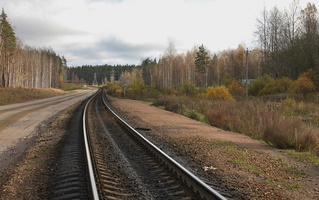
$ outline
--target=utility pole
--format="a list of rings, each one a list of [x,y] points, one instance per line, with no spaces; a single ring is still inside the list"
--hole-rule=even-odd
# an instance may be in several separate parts
[[[207,81],[208,77],[208,70],[207,66],[206,55],[205,56],[205,74],[206,72],[205,77],[206,75],[205,79],[206,79],[205,83],[205,87],[207,90],[208,83],[208,79]]]
[[[126,98],[126,81],[124,84],[124,88],[123,97]]]
[[[92,84],[93,86],[99,84],[97,82],[96,73],[94,73],[94,79]]]
[[[246,54],[246,99],[248,96],[248,61],[249,51],[247,47]]]

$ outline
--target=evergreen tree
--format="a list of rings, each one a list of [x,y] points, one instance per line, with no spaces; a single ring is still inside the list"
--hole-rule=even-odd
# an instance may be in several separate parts
[[[202,44],[199,48],[199,50],[196,54],[195,66],[197,71],[204,74],[206,72],[208,59],[209,57],[208,58],[208,53],[203,45]]]
[[[195,67],[197,71],[198,72],[206,75],[206,81],[205,85],[207,89],[208,68],[209,56],[207,51],[203,45],[203,44],[199,47],[199,50],[196,54]]]
[[[12,27],[8,21],[7,20],[7,16],[2,8],[2,12],[0,16],[0,55],[1,75],[1,83],[2,87],[5,87],[9,85],[9,78],[12,72],[12,68],[11,70],[10,67],[15,49],[16,47],[16,39],[14,31]]]

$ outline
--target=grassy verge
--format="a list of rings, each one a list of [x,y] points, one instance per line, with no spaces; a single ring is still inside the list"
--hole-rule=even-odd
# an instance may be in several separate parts
[[[0,88],[0,105],[4,105],[24,102],[32,100],[44,98],[60,95],[67,93],[68,92],[59,89],[49,88],[40,88],[36,89],[32,88]]]
[[[319,126],[315,123],[318,118],[319,109],[312,106],[311,109],[303,103],[296,104],[296,102],[289,100],[278,103],[270,103],[260,99],[252,99],[236,102],[214,101],[209,100],[183,96],[165,97],[162,96],[154,101],[154,105],[163,107],[167,110],[185,115],[186,116],[200,121],[207,122],[212,125],[227,130],[237,132],[247,135],[253,138],[261,140],[272,146],[283,149],[293,149],[300,152],[311,152],[315,155],[319,155]],[[312,120],[307,120],[310,116]]]
[[[212,125],[220,127],[224,129],[241,133],[264,141],[272,146],[283,149],[294,149],[297,151],[309,151],[319,155],[319,127],[311,124],[304,121],[302,116],[298,115],[288,116],[284,114],[285,109],[282,104],[270,104],[261,100],[255,99],[256,100],[244,101],[232,104],[226,103],[224,102],[219,104],[216,108],[209,111],[206,115],[208,120]]]
[[[145,90],[136,90],[140,92],[134,92],[126,97],[142,100],[142,98],[147,99],[153,99],[153,104],[166,110],[184,115],[185,116],[227,130],[240,133],[262,141],[272,146],[282,149],[292,149],[301,152],[310,152],[315,155],[319,156],[319,106],[315,102],[309,103],[297,102],[293,99],[286,99],[279,102],[273,102],[260,98],[256,98],[244,99],[236,101],[231,101],[213,100],[207,97],[207,92],[205,97],[205,91],[196,91],[191,95],[182,94],[177,91],[168,93],[163,92],[156,95],[146,92],[138,93]],[[112,95],[122,94],[122,90],[116,85],[110,85],[107,92]]]

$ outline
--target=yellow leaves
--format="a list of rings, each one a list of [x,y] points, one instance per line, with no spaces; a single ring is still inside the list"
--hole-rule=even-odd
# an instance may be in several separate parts
[[[235,96],[244,96],[245,94],[245,89],[241,82],[235,80],[227,86],[229,90],[230,93]]]
[[[300,76],[295,82],[295,92],[299,94],[303,94],[304,95],[310,92],[316,91],[315,90],[315,85],[311,80],[311,79],[305,76]]]
[[[231,101],[235,101],[235,100],[229,92],[228,88],[227,88],[224,86],[219,86],[215,87],[208,87],[205,97],[208,99],[217,100]]]

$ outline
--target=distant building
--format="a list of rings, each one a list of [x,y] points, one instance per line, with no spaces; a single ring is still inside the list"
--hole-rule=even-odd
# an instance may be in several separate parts
[[[248,79],[247,82],[249,86],[251,82],[257,79]],[[242,84],[245,85],[246,85],[246,79],[242,79]]]

